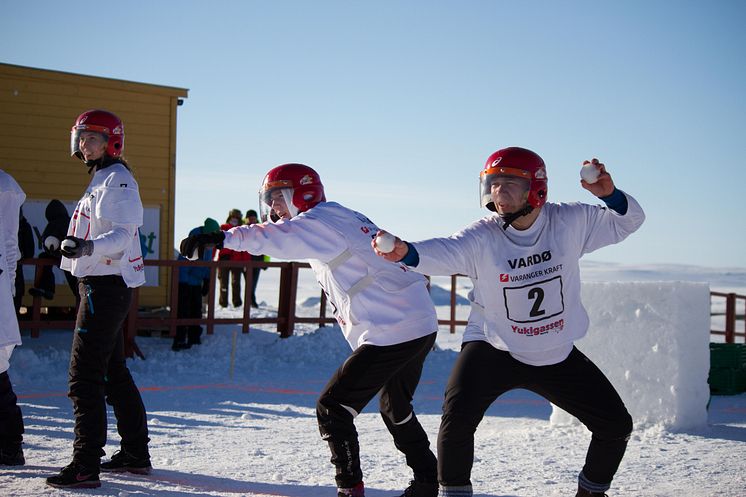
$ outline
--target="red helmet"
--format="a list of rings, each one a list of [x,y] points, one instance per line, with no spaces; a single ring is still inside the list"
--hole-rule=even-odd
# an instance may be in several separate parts
[[[491,195],[492,178],[497,175],[509,175],[528,179],[530,183],[527,199],[527,204],[534,208],[539,208],[546,202],[547,194],[547,177],[545,163],[539,155],[527,149],[516,147],[509,147],[495,152],[489,156],[483,169],[480,174],[480,187],[481,205],[492,211],[496,211]]]
[[[323,185],[317,172],[309,166],[296,163],[290,163],[275,167],[265,175],[260,192],[260,206],[272,208],[271,192],[278,189],[282,191],[286,199],[287,206],[293,216],[306,211],[310,209],[319,203],[326,201]]]
[[[107,140],[107,144],[105,154],[111,157],[117,157],[121,156],[124,145],[124,133],[122,121],[115,115],[109,112],[102,110],[94,109],[85,112],[78,116],[71,130],[71,155],[84,160],[83,156],[79,148],[79,143],[80,133],[84,131],[98,132],[105,136]]]

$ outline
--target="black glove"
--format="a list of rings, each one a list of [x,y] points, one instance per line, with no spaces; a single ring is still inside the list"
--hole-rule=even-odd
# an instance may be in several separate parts
[[[86,240],[72,236],[66,236],[64,240],[61,242],[60,247],[61,254],[66,257],[72,259],[79,258],[83,256],[89,256],[93,253],[94,243],[92,240]]]
[[[182,240],[180,244],[180,254],[184,257],[193,261],[202,259],[206,248],[214,247],[219,249],[223,248],[223,242],[225,238],[224,232],[219,231],[211,233],[192,235]]]
[[[209,281],[208,279],[204,279],[203,282],[201,289],[201,295],[203,296],[207,296],[209,293]]]

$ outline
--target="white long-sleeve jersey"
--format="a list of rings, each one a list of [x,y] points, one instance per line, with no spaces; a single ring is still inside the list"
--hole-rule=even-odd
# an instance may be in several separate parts
[[[27,196],[12,176],[0,170],[0,240],[0,305],[0,348],[11,347],[22,344],[13,300],[17,263],[21,256],[18,244],[18,237],[20,209]],[[7,361],[0,360],[0,374],[7,369]]]
[[[70,222],[67,234],[80,238],[94,241],[93,254],[75,259],[70,259],[63,256],[60,267],[78,277],[97,275],[121,274],[128,287],[137,287],[145,284],[145,274],[138,229],[143,223],[143,208],[140,198],[138,185],[130,171],[123,164],[117,163],[95,172],[88,187],[76,207]]]
[[[235,227],[226,232],[224,243],[226,248],[290,260],[308,260],[319,283],[328,297],[346,339],[353,350],[364,344],[384,346],[410,341],[437,332],[437,317],[423,276],[411,271],[405,265],[388,262],[374,254],[370,244],[378,229],[376,225],[363,215],[333,202],[323,202],[291,219],[278,222]]]
[[[536,366],[559,363],[568,356],[575,341],[587,333],[589,318],[581,302],[579,261],[582,255],[622,240],[639,228],[645,217],[640,205],[627,194],[628,210],[623,216],[605,207],[577,203],[565,204],[545,204],[533,225],[523,232],[511,227],[504,231],[502,220],[496,215],[485,217],[451,236],[412,243],[420,256],[416,271],[431,275],[464,274],[472,280],[473,288],[469,295],[471,311],[462,341],[486,341],[498,349],[508,351],[519,361]]]

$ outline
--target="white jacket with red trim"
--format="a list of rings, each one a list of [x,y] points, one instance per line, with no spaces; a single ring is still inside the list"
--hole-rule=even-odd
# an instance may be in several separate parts
[[[437,332],[437,316],[426,286],[426,279],[401,264],[389,262],[375,255],[370,244],[378,229],[374,223],[363,215],[334,202],[323,202],[289,220],[237,227],[227,231],[224,246],[228,248],[290,260],[307,259],[318,281],[327,295],[347,341],[353,350],[364,344],[385,346],[406,342]]]
[[[138,229],[143,223],[143,208],[140,198],[138,185],[130,171],[122,164],[116,163],[95,172],[87,189],[75,208],[68,230],[68,234],[82,239],[95,241],[92,255],[73,259],[62,257],[60,268],[69,271],[75,276],[106,275],[121,274],[128,287],[137,287],[145,284],[145,274]]]

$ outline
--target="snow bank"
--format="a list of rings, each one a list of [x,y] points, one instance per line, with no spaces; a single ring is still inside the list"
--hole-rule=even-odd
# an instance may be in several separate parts
[[[616,387],[638,427],[655,424],[671,430],[677,430],[705,426],[707,419],[709,356],[710,322],[709,286],[705,283],[675,282],[651,283],[582,283],[582,299],[590,317],[590,328],[587,336],[576,343],[577,347],[594,361]],[[554,406],[550,421],[554,424],[578,422],[562,410]]]

